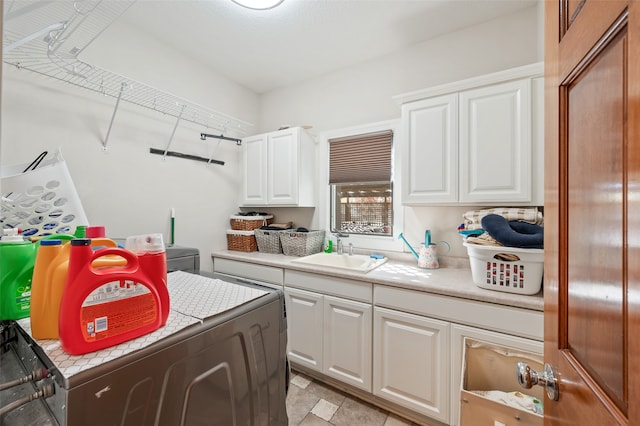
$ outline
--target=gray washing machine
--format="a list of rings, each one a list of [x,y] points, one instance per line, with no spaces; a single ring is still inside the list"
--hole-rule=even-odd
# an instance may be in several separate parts
[[[128,349],[115,348],[103,357],[102,351],[86,356],[73,357],[55,350],[55,343],[35,341],[30,337],[26,320],[2,322],[0,357],[0,383],[7,383],[41,368],[49,369],[51,376],[43,380],[21,384],[0,391],[0,425],[132,425],[198,426],[203,425],[288,425],[285,401],[289,378],[286,359],[287,327],[284,297],[281,290],[239,282],[209,273],[197,275],[180,271],[168,274],[172,300],[172,312],[163,335],[142,347],[136,346],[138,338]],[[53,387],[54,394],[14,409],[9,406],[33,394],[45,385]],[[207,309],[218,302],[226,304],[220,312],[209,316]],[[229,301],[236,294],[243,295],[240,299]]]

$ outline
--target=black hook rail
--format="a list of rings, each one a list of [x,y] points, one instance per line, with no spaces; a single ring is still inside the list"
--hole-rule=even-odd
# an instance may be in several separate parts
[[[157,154],[165,156],[170,156],[175,157],[197,161],[216,164],[220,165],[224,165],[226,163],[223,161],[187,154],[181,153],[173,151],[166,151],[162,149],[150,148],[150,154]]]

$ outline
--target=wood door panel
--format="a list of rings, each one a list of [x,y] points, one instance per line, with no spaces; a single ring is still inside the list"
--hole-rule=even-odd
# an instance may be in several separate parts
[[[568,353],[563,353],[556,362],[555,366],[561,378],[561,393],[560,400],[556,403],[550,403],[546,398],[545,403],[545,425],[572,426],[604,426],[623,425],[627,424],[625,415],[616,407],[609,404],[606,397],[595,382],[583,378],[588,375],[581,370],[579,363]],[[566,400],[568,394],[572,400]]]
[[[559,401],[545,400],[545,425],[640,425],[640,381],[633,362],[640,357],[640,205],[640,54],[640,0],[557,0],[545,2],[545,335],[545,361],[558,369]]]
[[[606,34],[620,17],[625,13],[627,1],[623,0],[587,1],[576,15],[575,20],[562,37],[558,56],[560,60],[560,74],[567,76],[580,62],[584,60],[591,51],[606,39]],[[563,29],[561,24],[558,30],[562,34]]]
[[[586,69],[582,72],[566,87],[568,176],[568,263],[567,326],[566,347],[589,373],[599,378],[599,382],[621,410],[626,411],[623,376],[625,372],[624,341],[625,328],[623,251],[624,211],[623,198],[624,135],[625,99],[623,95],[625,64],[625,38],[623,33],[609,44]]]

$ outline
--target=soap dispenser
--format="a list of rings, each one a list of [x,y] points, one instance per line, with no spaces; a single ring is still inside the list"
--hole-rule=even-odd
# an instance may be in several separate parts
[[[324,253],[332,253],[333,249],[333,247],[332,240],[328,240],[327,243],[327,245],[324,251],[326,252]]]

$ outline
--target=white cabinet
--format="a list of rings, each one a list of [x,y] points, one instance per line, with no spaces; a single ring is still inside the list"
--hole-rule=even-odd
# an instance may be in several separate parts
[[[449,347],[449,323],[443,321],[384,308],[374,307],[374,373],[373,394],[415,411],[446,423],[449,418],[449,386],[450,382]]]
[[[299,127],[253,136],[243,139],[242,159],[243,175],[243,185],[241,205],[246,206],[313,206],[315,202],[315,144],[305,130]]]
[[[287,305],[288,341],[288,356],[291,363],[309,368],[371,393],[371,374],[372,354],[371,350],[372,330],[371,284],[337,278],[286,270],[285,275],[285,298]]]
[[[283,289],[284,277],[284,273],[282,268],[251,263],[217,257],[213,257],[213,271],[219,273],[251,282],[256,282],[277,289]]]
[[[429,423],[430,419],[446,424],[457,425],[459,417],[464,337],[539,354],[543,351],[543,312],[361,281],[214,257],[214,271],[269,283],[275,286],[284,286],[288,331],[287,355],[293,367],[329,377],[359,390],[358,396],[370,397],[373,403],[388,405],[421,423]]]
[[[457,424],[459,405],[462,356],[462,342],[465,336],[537,352],[541,350],[543,335],[543,312],[529,310],[386,286],[374,285],[374,391],[375,395],[447,424]]]
[[[460,92],[459,148],[460,174],[460,194],[459,199],[460,203],[509,202],[531,202],[532,189],[531,102],[531,79],[523,79]]]
[[[542,204],[540,181],[537,176],[542,174],[541,152],[539,147],[543,145],[543,135],[533,127],[541,120],[540,95],[544,87],[533,80],[542,73],[542,65],[529,66],[438,87],[397,97],[402,103],[402,135],[401,139],[403,204],[412,205],[490,204],[499,205],[510,204],[521,205]]]
[[[287,354],[290,362],[297,363],[319,372],[323,370],[322,360],[323,352],[323,319],[324,311],[322,294],[291,288],[286,288],[285,296],[288,330],[288,337]]]
[[[402,105],[402,158],[403,202],[427,203],[432,202],[458,202],[458,98],[457,94],[453,94],[426,99]]]
[[[452,368],[451,372],[451,413],[450,424],[453,426],[459,425],[460,406],[461,402],[460,393],[462,385],[462,371],[464,347],[464,340],[466,336],[477,340],[494,344],[504,347],[518,349],[542,357],[543,351],[543,342],[518,337],[467,326],[452,324],[451,329],[451,364]],[[515,381],[515,365],[513,371],[513,378]]]
[[[372,305],[346,299],[329,296],[324,296],[323,371],[327,375],[365,390],[371,391],[371,372],[372,354],[371,350],[372,338]]]

